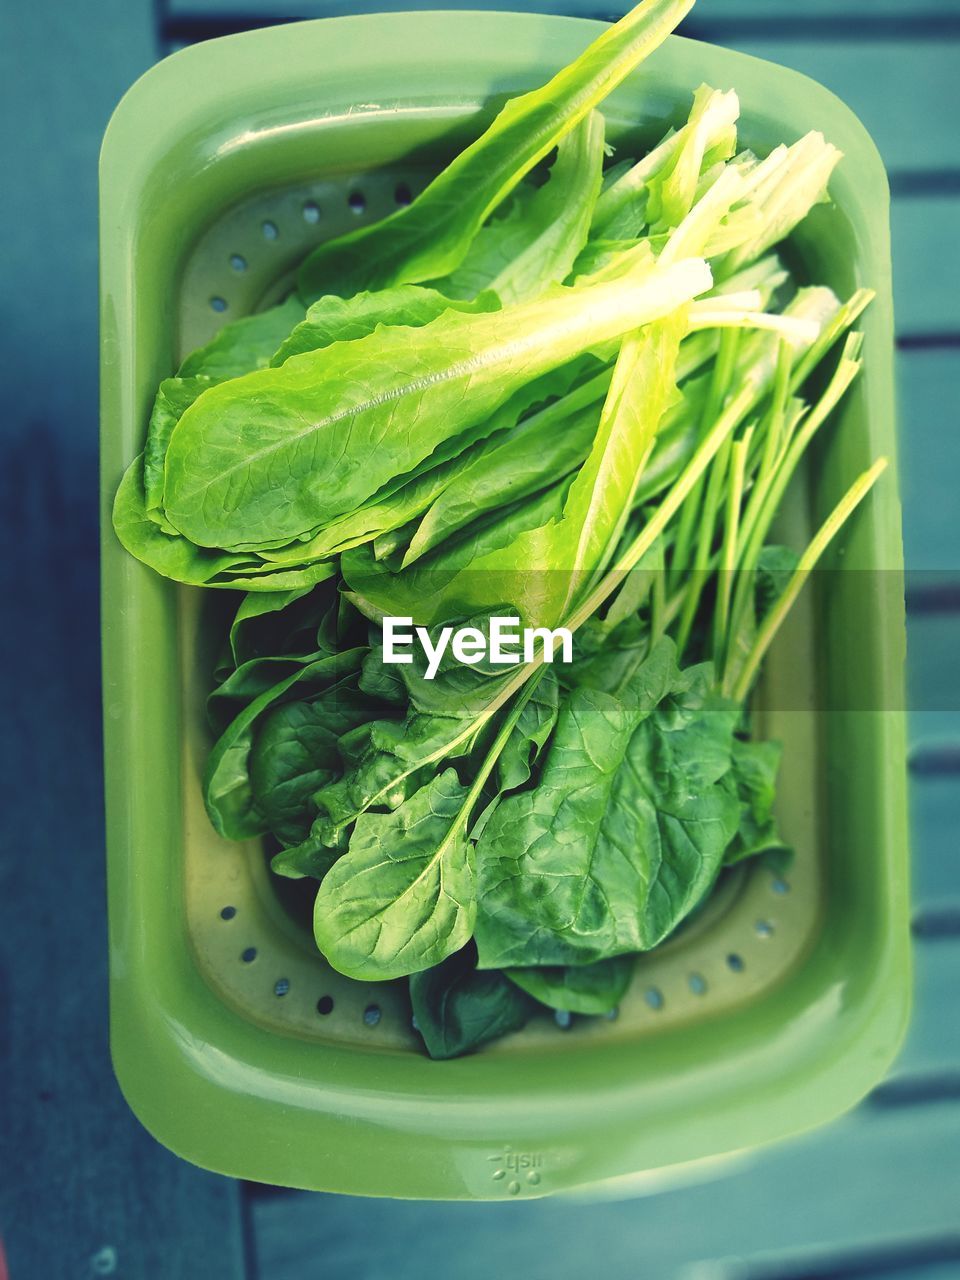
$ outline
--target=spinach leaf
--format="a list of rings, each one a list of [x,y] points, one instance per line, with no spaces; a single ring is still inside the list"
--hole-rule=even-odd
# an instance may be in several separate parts
[[[301,684],[312,683],[322,691],[359,669],[365,650],[358,649],[324,657],[300,667],[248,703],[228,725],[212,749],[204,771],[203,788],[206,810],[217,833],[232,839],[246,839],[269,831],[269,823],[258,802],[250,777],[250,758],[257,723],[263,715],[280,702],[302,695]]]
[[[511,968],[504,971],[507,978],[542,1004],[560,1011],[590,1015],[603,1015],[616,1009],[628,987],[633,973],[635,957],[622,954],[582,966]]]
[[[301,653],[318,647],[323,636],[323,648],[331,652],[337,647],[337,638],[324,623],[329,619],[336,602],[336,592],[322,586],[317,589],[303,588],[278,592],[248,593],[241,600],[230,627],[229,646],[234,668],[239,667],[250,660],[264,657]]]
[[[477,971],[475,949],[471,944],[435,966],[410,976],[410,993],[415,1025],[430,1056],[435,1059],[450,1059],[470,1052],[525,1025],[534,1007],[523,991],[497,970]]]
[[[441,278],[459,266],[483,223],[528,172],[613,89],[656,48],[690,9],[694,0],[644,0],[593,42],[577,60],[557,73],[545,86],[510,100],[479,139],[464,150],[411,203],[380,222],[356,230],[319,247],[305,260],[298,277],[298,289],[307,302],[323,294],[351,295],[361,290]]]
[[[651,948],[668,934],[711,886],[738,825],[739,805],[721,781],[729,768],[738,707],[713,692],[710,668],[677,669],[673,643],[661,639],[618,698],[589,688],[574,690],[563,706],[536,789],[504,797],[485,826],[478,843],[479,905],[475,932],[481,968],[581,964]]]
[[[773,811],[776,795],[776,779],[782,753],[781,744],[776,742],[734,739],[730,785],[735,792],[740,806],[740,818],[737,833],[723,858],[726,866],[756,855],[787,848],[779,835]]]
[[[221,735],[245,707],[289,678],[332,655],[325,649],[316,649],[308,653],[268,655],[250,659],[226,674],[220,684],[212,690],[207,700],[207,719],[214,731]]]
[[[335,862],[321,883],[314,909],[314,932],[319,948],[333,967],[350,977],[373,980],[400,977],[430,967],[465,945],[472,934],[476,908],[474,849],[466,835],[463,812],[468,793],[453,769],[445,769],[390,813],[364,812],[357,820],[347,852]]]
[[[433,769],[442,761],[463,758],[473,750],[506,683],[506,677],[491,678],[464,666],[445,672],[434,681],[418,680],[412,667],[402,667],[409,701],[403,719],[376,719],[345,736],[341,743],[345,764],[344,775],[315,795],[320,813],[313,827],[313,837],[333,847],[341,841],[344,830],[371,806],[398,807],[427,781]],[[364,688],[375,687],[366,675]]]
[[[249,758],[249,775],[254,807],[274,836],[284,844],[293,845],[306,839],[316,812],[313,794],[338,775],[342,766],[338,748],[339,739],[374,713],[370,702],[348,683],[341,682],[308,700],[288,702],[273,706],[256,726]]]
[[[524,785],[529,779],[535,764],[555,728],[559,713],[559,684],[554,670],[547,670],[539,681],[526,703],[497,763],[497,783],[499,793],[506,793]]]

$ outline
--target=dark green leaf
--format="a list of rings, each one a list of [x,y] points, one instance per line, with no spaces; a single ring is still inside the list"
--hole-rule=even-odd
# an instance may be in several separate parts
[[[672,642],[662,640],[617,697],[587,688],[574,690],[562,708],[536,790],[504,797],[487,823],[478,842],[479,902],[476,935],[481,967],[581,964],[652,947],[671,931],[711,886],[737,826],[739,806],[721,782],[729,767],[738,708],[712,692],[712,674],[707,667],[678,672]]]
[[[488,1042],[521,1028],[526,1023],[532,1009],[531,1001],[498,971],[478,971],[475,966],[475,948],[471,945],[446,959],[440,964],[410,977],[410,995],[416,1027],[433,1059],[448,1059],[468,1053]]]
[[[620,955],[582,966],[510,968],[505,971],[507,977],[536,1000],[550,1008],[567,1012],[589,1015],[602,1015],[615,1009],[625,993],[632,977],[635,957],[629,955]]]
[[[781,743],[767,741],[746,741],[734,739],[730,784],[735,791],[740,807],[740,818],[738,831],[724,857],[725,865],[730,865],[749,857],[784,848],[784,844],[778,833],[773,810],[776,796],[776,779],[782,753]]]

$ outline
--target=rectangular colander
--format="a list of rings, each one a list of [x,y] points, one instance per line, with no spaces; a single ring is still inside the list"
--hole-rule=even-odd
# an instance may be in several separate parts
[[[429,1061],[413,1028],[404,984],[357,984],[332,971],[315,950],[296,883],[271,880],[261,846],[220,841],[204,815],[199,779],[210,741],[202,710],[230,598],[166,583],[125,553],[113,537],[109,512],[119,476],[140,447],[155,385],[222,323],[281,297],[307,248],[407,201],[490,118],[505,96],[542,84],[600,31],[599,23],[532,15],[459,12],[352,17],[293,24],[200,44],[157,65],[127,93],[109,125],[101,157],[103,614],[112,1045],[116,1074],[133,1110],[156,1137],[188,1160],[230,1175],[312,1189],[409,1197],[495,1199],[546,1194],[756,1145],[819,1123],[850,1107],[885,1071],[904,1031],[909,995],[902,663],[904,643],[899,510],[892,473],[852,526],[771,656],[761,695],[762,732],[785,743],[780,825],[798,853],[788,872],[743,868],[675,940],[642,960],[615,1019],[578,1019],[566,1030],[548,1015],[470,1058]],[[700,82],[740,93],[742,140],[759,152],[817,127],[846,153],[832,186],[835,205],[815,210],[791,251],[817,281],[845,294],[866,283],[879,293],[865,318],[865,371],[784,515],[798,540],[874,457],[895,452],[887,185],[877,153],[856,118],[823,88],[791,71],[703,44],[672,38],[604,104],[610,134],[652,137],[685,113]]]

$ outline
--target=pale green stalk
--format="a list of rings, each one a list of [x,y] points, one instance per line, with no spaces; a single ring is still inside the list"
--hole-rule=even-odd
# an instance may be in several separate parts
[[[737,350],[739,343],[739,330],[722,330],[719,348],[701,421],[703,429],[717,418],[728,390],[735,367]],[[671,576],[673,580],[688,567],[690,550],[702,498],[700,485],[681,513],[671,563]]]
[[[714,616],[713,649],[715,666],[718,670],[722,669],[726,639],[732,583],[737,564],[737,536],[744,486],[746,465],[754,429],[752,425],[746,429],[742,438],[733,444],[725,514],[724,529],[717,586],[717,596]]]
[[[812,571],[831,542],[871,489],[888,464],[888,460],[882,456],[865,472],[859,476],[822,525],[801,558],[786,588],[761,625],[739,676],[731,691],[724,685],[724,692],[731,693],[735,700],[742,701],[746,699],[761,663],[772,642]]]

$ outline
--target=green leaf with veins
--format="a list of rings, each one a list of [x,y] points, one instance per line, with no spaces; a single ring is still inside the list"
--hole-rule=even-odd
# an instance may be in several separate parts
[[[782,753],[781,743],[771,741],[746,741],[735,738],[732,755],[732,768],[728,783],[736,795],[740,806],[740,819],[737,834],[723,857],[725,865],[731,865],[750,857],[786,848],[777,828],[774,812],[777,775]]]
[[[284,844],[296,844],[306,839],[316,812],[313,794],[339,774],[342,765],[337,743],[344,734],[366,720],[375,712],[369,701],[348,683],[342,683],[308,700],[283,703],[272,707],[256,725],[249,757],[249,774],[254,806],[271,833]]]
[[[619,954],[648,950],[668,934],[712,885],[737,826],[740,806],[721,781],[729,770],[734,728],[740,709],[713,692],[710,668],[677,669],[672,641],[662,639],[617,697],[593,689],[575,689],[564,704],[535,790],[504,797],[485,826],[478,843],[479,900],[476,935],[481,967],[584,964]]]
[[[417,972],[437,963],[467,943],[473,930],[476,906],[475,861],[462,813],[469,790],[459,782],[455,770],[446,768],[391,813],[366,812],[358,818],[346,853],[336,861],[321,883],[314,909],[314,932],[318,946],[333,967],[350,977],[368,980],[385,980]]]
[[[257,801],[250,777],[250,756],[258,723],[269,710],[281,702],[300,698],[310,684],[320,692],[342,680],[348,674],[358,671],[365,651],[356,649],[323,658],[298,668],[249,702],[230,722],[215,744],[207,760],[203,780],[204,801],[212,824],[218,833],[232,839],[247,839],[269,830],[269,824]]]
[[[392,574],[363,553],[345,556],[341,570],[356,595],[385,613],[408,614],[428,623],[492,609],[498,603],[509,602],[527,626],[556,626],[610,558],[630,508],[641,470],[662,418],[675,393],[674,370],[679,344],[687,326],[683,308],[668,319],[650,325],[625,340],[610,384],[589,454],[569,486],[557,486],[526,502],[443,551],[419,562],[420,571]]]
[[[228,549],[257,540],[279,543],[300,537],[361,504],[391,478],[420,464],[446,439],[483,422],[525,384],[588,351],[670,311],[710,287],[709,270],[695,258],[645,275],[641,280],[557,290],[547,298],[489,314],[471,315],[448,311],[421,328],[381,328],[360,339],[291,357],[279,368],[264,369],[213,387],[184,412],[171,435],[165,459],[164,510],[169,522],[196,545]]]
[[[555,670],[546,671],[522,709],[518,721],[506,743],[497,763],[496,778],[499,793],[506,793],[524,785],[530,779],[533,768],[556,726],[559,713],[559,686]]]
[[[191,353],[181,365],[176,376],[161,382],[150,417],[143,457],[143,479],[146,514],[164,528],[171,530],[162,512],[164,462],[170,437],[183,412],[211,386],[268,365],[274,352],[303,314],[303,307],[295,297],[267,310],[226,324],[209,343]]]
[[[602,400],[608,389],[611,375],[605,371],[521,423],[501,439],[493,440],[449,483],[423,516],[404,559],[405,568],[487,512],[538,493],[565,477],[585,460],[596,435]]]
[[[275,573],[262,574],[262,562],[250,552],[225,552],[197,546],[179,534],[166,533],[146,512],[143,485],[143,460],[141,454],[129,466],[122,479],[115,498],[112,517],[114,530],[122,546],[132,555],[160,575],[189,585],[223,589],[273,592],[290,589],[306,589],[336,574],[335,562],[320,562],[303,566],[292,566]]]

